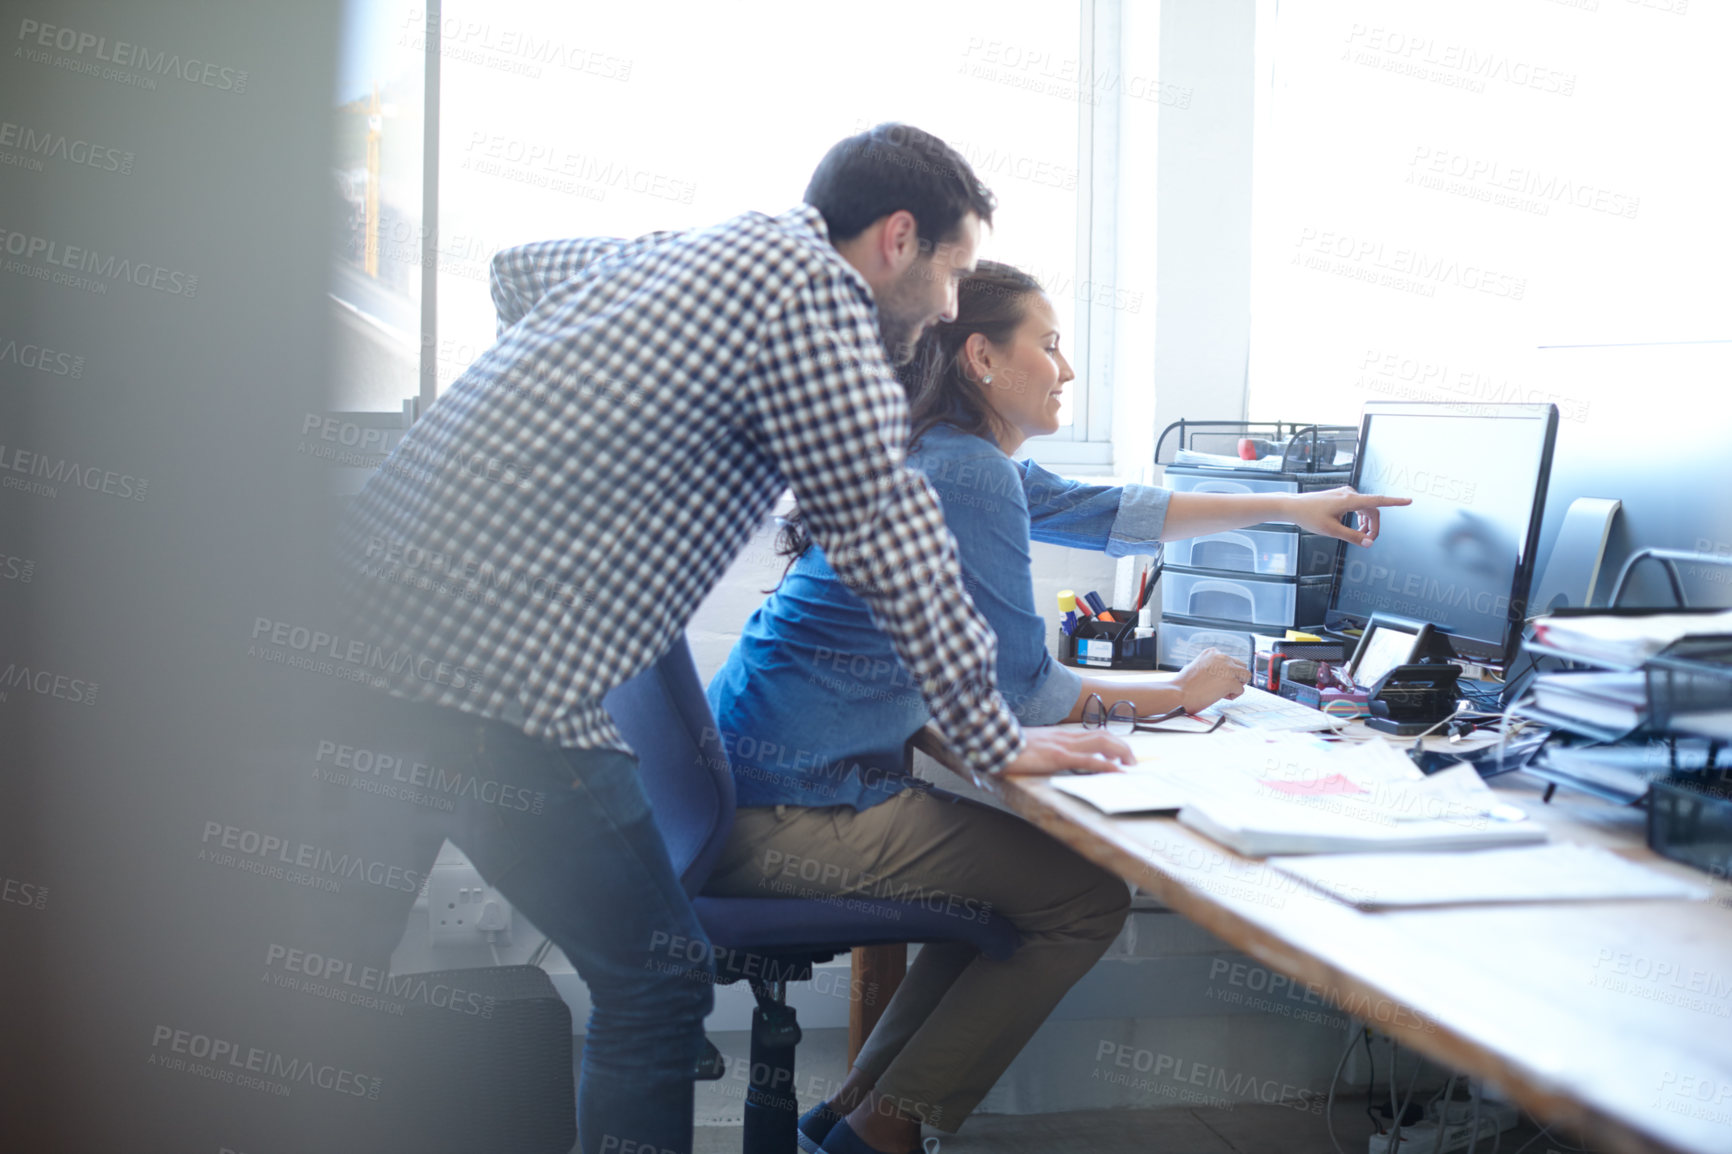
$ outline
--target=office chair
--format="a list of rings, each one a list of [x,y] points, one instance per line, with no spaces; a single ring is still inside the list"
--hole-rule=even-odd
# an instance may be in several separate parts
[[[735,808],[734,783],[686,641],[682,636],[656,664],[611,692],[603,702],[640,760],[640,775],[675,869],[715,950],[718,984],[747,980],[757,1002],[752,1025],[750,1076],[744,1114],[743,1154],[784,1154],[796,1148],[797,1105],[794,1090],[793,1050],[801,1038],[794,1009],[786,1004],[786,983],[811,979],[813,965],[858,946],[960,940],[998,961],[1011,956],[1019,942],[1013,926],[995,914],[971,921],[913,903],[861,898],[838,904],[819,899],[733,898],[700,895],[731,829]]]

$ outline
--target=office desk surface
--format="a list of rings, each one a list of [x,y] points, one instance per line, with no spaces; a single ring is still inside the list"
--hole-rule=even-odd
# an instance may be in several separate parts
[[[1543,1123],[1557,1123],[1603,1151],[1732,1154],[1732,884],[1716,879],[1714,901],[1589,902],[1457,907],[1367,914],[1323,896],[1254,859],[1243,858],[1166,817],[1108,817],[1036,776],[978,782],[1031,822],[1268,966],[1309,985],[1316,994],[1453,1070],[1494,1081]],[[1643,814],[1560,790],[1549,806],[1540,800],[1542,784],[1515,774],[1494,781],[1502,796],[1548,827],[1554,840],[1599,845],[1700,882],[1705,875],[1659,858],[1643,846]],[[915,747],[973,781],[930,726],[915,738]]]

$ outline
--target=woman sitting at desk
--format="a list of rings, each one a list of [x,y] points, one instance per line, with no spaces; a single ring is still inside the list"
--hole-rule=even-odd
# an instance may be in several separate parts
[[[1008,961],[992,962],[961,943],[924,945],[840,1089],[801,1120],[800,1146],[833,1154],[905,1154],[920,1147],[920,1122],[953,1132],[999,1077],[1063,994],[1091,967],[1119,932],[1129,907],[1126,884],[1014,815],[930,787],[904,773],[903,743],[929,719],[921,696],[861,601],[833,574],[820,550],[801,539],[796,518],[786,541],[796,555],[781,585],[755,613],[708,692],[737,785],[738,818],[705,892],[726,896],[887,897],[941,904],[964,918],[995,911],[1016,926],[1023,943]],[[1089,695],[1134,702],[1139,715],[1198,708],[1241,693],[1250,673],[1234,659],[1209,649],[1175,676],[1084,674],[1055,663],[1045,648],[1047,623],[1034,607],[1030,538],[1122,556],[1159,551],[1158,542],[1277,520],[1368,544],[1380,501],[1343,490],[1302,495],[1173,494],[1150,486],[1109,487],[1066,481],[1012,455],[1027,437],[1056,431],[1062,386],[1075,377],[1060,350],[1057,315],[1035,279],[1007,266],[984,261],[959,287],[958,318],[928,331],[903,376],[911,397],[911,465],[924,473],[941,498],[971,596],[998,634],[998,688],[1026,726],[1079,720]],[[1345,529],[1339,517],[1360,510],[1364,532]]]

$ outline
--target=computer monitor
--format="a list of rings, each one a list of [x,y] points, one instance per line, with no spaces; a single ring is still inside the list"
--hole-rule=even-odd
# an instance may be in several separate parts
[[[1352,483],[1361,492],[1413,498],[1413,505],[1383,511],[1379,537],[1371,547],[1344,548],[1324,624],[1335,632],[1362,630],[1375,613],[1392,614],[1433,625],[1433,646],[1465,659],[1495,664],[1510,659],[1525,616],[1558,422],[1558,409],[1552,404],[1485,405],[1373,403],[1365,407]]]

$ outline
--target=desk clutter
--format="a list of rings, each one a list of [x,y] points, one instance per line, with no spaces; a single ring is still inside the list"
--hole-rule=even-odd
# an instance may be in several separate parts
[[[1646,804],[1648,843],[1657,853],[1724,877],[1732,868],[1732,610],[1688,608],[1678,578],[1680,565],[1700,567],[1729,564],[1726,557],[1659,549],[1638,551],[1626,562],[1606,610],[1563,610],[1536,620],[1523,646],[1538,671],[1510,707],[1510,713],[1548,725],[1553,733],[1527,770],[1555,785],[1563,785],[1623,804]],[[1678,605],[1670,609],[1630,608],[1621,604],[1631,572],[1648,560],[1665,567]]]
[[[1379,739],[1335,744],[1297,731],[1235,728],[1186,742],[1187,748],[1159,733],[1127,736],[1139,761],[1125,773],[1054,778],[1053,786],[1110,814],[1177,812],[1180,822],[1244,855],[1353,852],[1395,849],[1443,849],[1525,844],[1546,840],[1544,828],[1498,800],[1470,766],[1426,776],[1394,745]]]
[[[1439,905],[1637,899],[1707,900],[1713,890],[1591,847],[1549,844],[1546,828],[1496,795],[1466,763],[1426,777],[1394,744],[1379,738],[1335,743],[1297,732],[1229,729],[1197,741],[1176,741],[1141,732],[1128,737],[1138,761],[1123,773],[1053,778],[1052,787],[1113,816],[1176,814],[1179,823],[1244,856],[1269,859],[1270,865],[1347,904],[1369,910]]]
[[[1245,855],[1510,850],[1544,840],[1543,828],[1493,797],[1480,777],[1522,768],[1558,785],[1646,808],[1648,844],[1659,853],[1721,877],[1732,873],[1732,610],[1690,608],[1682,573],[1732,565],[1732,557],[1642,548],[1627,559],[1605,609],[1560,608],[1522,629],[1556,434],[1555,406],[1506,405],[1464,417],[1438,405],[1367,404],[1362,428],[1226,421],[1176,422],[1157,441],[1156,458],[1173,493],[1230,494],[1306,493],[1349,485],[1411,500],[1364,551],[1289,523],[1263,523],[1168,544],[1160,566],[1139,575],[1132,609],[1109,609],[1094,595],[1062,595],[1064,661],[1110,669],[1180,669],[1211,647],[1251,667],[1254,686],[1203,713],[1234,724],[1179,749],[1157,735],[1137,734],[1140,762],[1132,774],[1054,780],[1054,787],[1111,814],[1172,812],[1180,822]],[[1622,604],[1631,571],[1649,561],[1664,567],[1676,605],[1635,610]],[[1437,470],[1453,453],[1486,480],[1458,491]],[[1157,630],[1136,628],[1158,574],[1161,615]],[[1521,532],[1506,542],[1486,528],[1501,517]],[[1607,882],[1619,871],[1598,863],[1583,875]],[[1480,725],[1502,732],[1496,743],[1474,741]]]
[[[1454,667],[1444,663],[1418,668],[1427,634],[1415,623],[1405,660],[1385,663],[1373,674],[1355,677],[1355,640],[1301,632],[1326,618],[1342,560],[1342,541],[1286,523],[1268,523],[1174,542],[1166,547],[1156,652],[1157,668],[1178,670],[1206,648],[1216,648],[1251,667],[1257,687],[1339,719],[1374,717],[1376,727],[1411,736],[1431,729],[1455,710]],[[1177,446],[1162,482],[1176,493],[1256,494],[1313,492],[1350,484],[1357,446],[1356,431],[1342,426],[1277,425],[1266,431],[1253,422],[1180,422],[1163,432],[1161,446],[1176,438]],[[1211,450],[1230,439],[1237,441],[1237,456]],[[1402,667],[1386,684],[1378,680]],[[1255,436],[1270,430],[1273,440]]]

